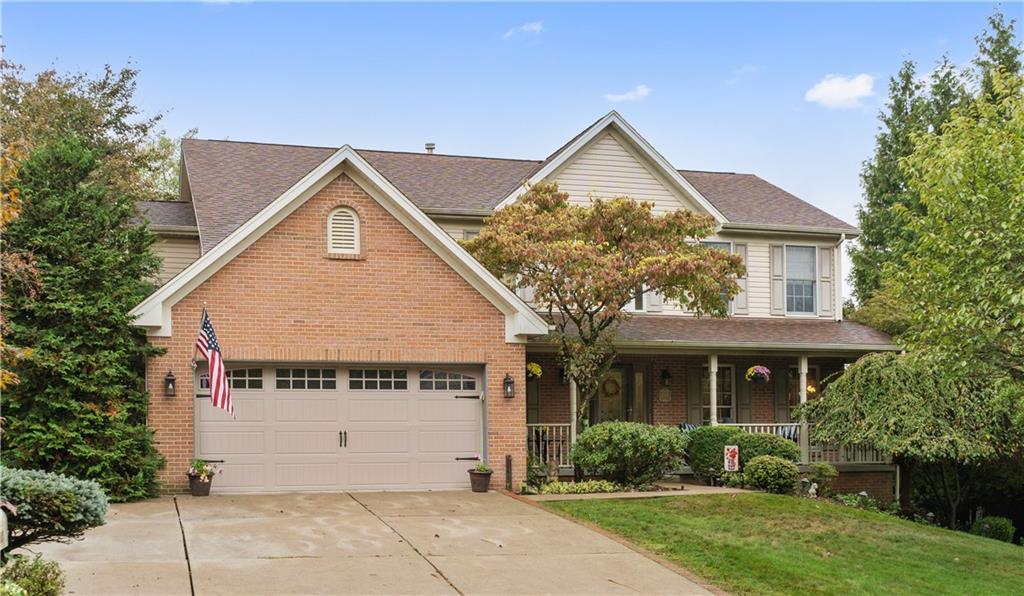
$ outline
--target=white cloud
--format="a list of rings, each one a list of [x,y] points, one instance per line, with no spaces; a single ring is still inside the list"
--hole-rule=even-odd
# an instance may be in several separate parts
[[[518,34],[539,35],[543,30],[543,21],[533,21],[510,29],[503,35],[503,39],[508,40]]]
[[[847,109],[860,107],[862,99],[873,95],[874,76],[863,73],[851,77],[843,75],[828,74],[805,93],[805,100],[810,102],[817,103],[827,108],[834,109]]]
[[[759,71],[758,67],[750,64],[745,64],[734,70],[731,75],[726,81],[727,85],[734,86],[746,79],[758,73]]]
[[[618,94],[605,94],[604,97],[607,101],[613,102],[634,101],[639,101],[651,95],[652,89],[646,85],[641,84],[624,93]]]

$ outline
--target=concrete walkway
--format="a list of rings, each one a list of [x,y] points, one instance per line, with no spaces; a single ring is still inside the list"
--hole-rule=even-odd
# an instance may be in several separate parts
[[[429,493],[356,493],[191,497],[187,496],[112,506],[107,525],[88,532],[83,542],[39,548],[46,556],[60,561],[68,577],[68,594],[494,594],[708,594],[700,585],[596,532],[518,500],[497,493],[433,492]]]

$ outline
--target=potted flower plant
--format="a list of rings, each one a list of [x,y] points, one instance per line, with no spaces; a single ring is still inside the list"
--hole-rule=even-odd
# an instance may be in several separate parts
[[[493,472],[492,468],[485,463],[481,462],[468,471],[470,476],[472,492],[488,492],[490,479]]]
[[[766,367],[762,365],[755,365],[746,370],[745,379],[759,384],[766,384],[770,381],[771,375],[771,371]]]
[[[219,472],[215,465],[201,459],[194,459],[187,473],[189,480],[189,485],[191,496],[209,496],[213,476]]]

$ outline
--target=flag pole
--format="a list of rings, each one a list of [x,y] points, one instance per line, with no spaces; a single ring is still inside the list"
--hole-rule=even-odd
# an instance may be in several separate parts
[[[197,344],[193,341],[193,351],[191,363],[191,367],[194,372],[197,367]],[[207,304],[204,300],[203,304],[203,308],[200,321],[200,327],[199,331],[201,334],[202,328],[202,322],[205,320],[207,311]]]

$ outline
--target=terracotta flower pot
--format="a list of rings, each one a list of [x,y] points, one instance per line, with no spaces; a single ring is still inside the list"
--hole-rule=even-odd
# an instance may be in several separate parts
[[[472,492],[478,492],[483,493],[488,491],[490,479],[493,472],[491,471],[483,472],[471,469],[468,471],[470,475]]]
[[[188,475],[190,492],[192,496],[209,496],[210,491],[212,484],[212,477],[207,479],[206,481],[202,481],[200,476],[196,475]]]

